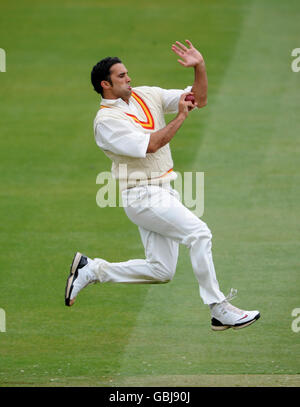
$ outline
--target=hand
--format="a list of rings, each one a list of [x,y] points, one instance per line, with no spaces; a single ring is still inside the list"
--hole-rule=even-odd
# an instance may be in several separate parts
[[[178,109],[178,116],[182,116],[185,119],[188,115],[189,111],[193,109],[193,108],[197,106],[197,105],[196,101],[194,104],[192,101],[186,101],[185,99],[187,95],[191,95],[194,93],[190,92],[187,92],[189,93],[183,93],[181,96],[179,100]]]
[[[204,60],[202,55],[201,54],[197,49],[193,47],[192,43],[188,40],[186,40],[187,45],[188,44],[189,48],[188,48],[183,44],[178,41],[176,41],[176,45],[174,44],[172,45],[172,49],[174,53],[175,53],[183,59],[178,59],[178,61],[182,66],[187,67],[194,67],[200,64],[204,64]]]

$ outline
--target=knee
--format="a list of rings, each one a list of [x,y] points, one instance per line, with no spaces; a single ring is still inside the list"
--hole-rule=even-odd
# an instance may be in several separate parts
[[[166,265],[160,262],[155,262],[157,263],[152,263],[151,266],[153,270],[153,274],[154,274],[158,282],[162,283],[166,283],[170,282],[173,278],[176,270],[176,264],[174,265],[170,265],[166,266]]]
[[[211,242],[212,238],[212,234],[211,231],[206,224],[207,223],[201,222],[195,228],[192,232],[183,239],[182,243],[188,247],[190,247],[200,240],[201,241],[206,241]]]

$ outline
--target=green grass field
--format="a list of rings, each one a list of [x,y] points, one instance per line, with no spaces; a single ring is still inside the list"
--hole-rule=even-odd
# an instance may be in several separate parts
[[[0,386],[300,386],[300,334],[292,331],[292,309],[300,307],[299,178],[299,102],[300,74],[291,71],[291,51],[299,45],[299,21],[300,5],[298,1],[260,0],[148,1],[138,0],[107,2],[96,0],[13,0],[2,2],[0,8],[0,47],[6,50],[8,72],[0,73],[1,104],[0,109],[0,128],[1,146],[0,307],[6,312],[6,332],[0,332]],[[171,144],[176,171],[203,171],[205,175],[205,209],[203,219],[213,232],[213,253],[218,278],[225,295],[233,286],[239,290],[233,305],[261,311],[261,319],[251,327],[238,331],[230,330],[218,333],[211,331],[209,309],[202,304],[186,247],[181,247],[177,271],[172,283],[161,285],[93,285],[84,290],[71,309],[64,306],[64,287],[73,255],[78,249],[91,257],[102,257],[110,261],[121,261],[145,256],[138,230],[127,218],[122,208],[100,208],[96,206],[97,173],[110,170],[110,163],[94,142],[92,124],[100,101],[90,85],[90,68],[105,55],[118,55],[128,68],[134,86],[146,84],[170,88],[182,88],[192,83],[193,72],[180,66],[171,50],[171,43],[187,39],[201,50],[206,61],[209,83],[209,105],[190,116]]]

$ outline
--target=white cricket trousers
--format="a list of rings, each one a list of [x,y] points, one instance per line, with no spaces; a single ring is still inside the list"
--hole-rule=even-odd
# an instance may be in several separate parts
[[[138,259],[115,263],[111,263],[99,258],[89,260],[89,267],[97,276],[100,282],[127,283],[165,283],[171,281],[175,273],[178,256],[179,243],[189,248],[191,262],[194,273],[199,284],[200,295],[205,305],[223,301],[225,297],[219,288],[212,257],[211,246],[212,235],[206,224],[202,221],[181,203],[179,193],[170,186],[158,186],[150,185],[131,188],[122,192],[123,205],[128,218],[138,226],[141,237],[145,250],[145,259]]]

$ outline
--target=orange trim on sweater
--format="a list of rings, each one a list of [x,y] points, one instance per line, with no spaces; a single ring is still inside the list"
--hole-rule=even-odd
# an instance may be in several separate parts
[[[148,108],[147,104],[143,101],[143,99],[134,92],[132,92],[132,97],[138,102],[142,109],[147,119],[147,121],[143,121],[139,120],[136,116],[128,113],[123,112],[133,119],[136,123],[140,124],[143,128],[151,130],[155,129],[154,128],[154,120],[149,108]],[[105,108],[111,108],[110,106],[106,106],[102,105],[101,104],[100,109]]]

